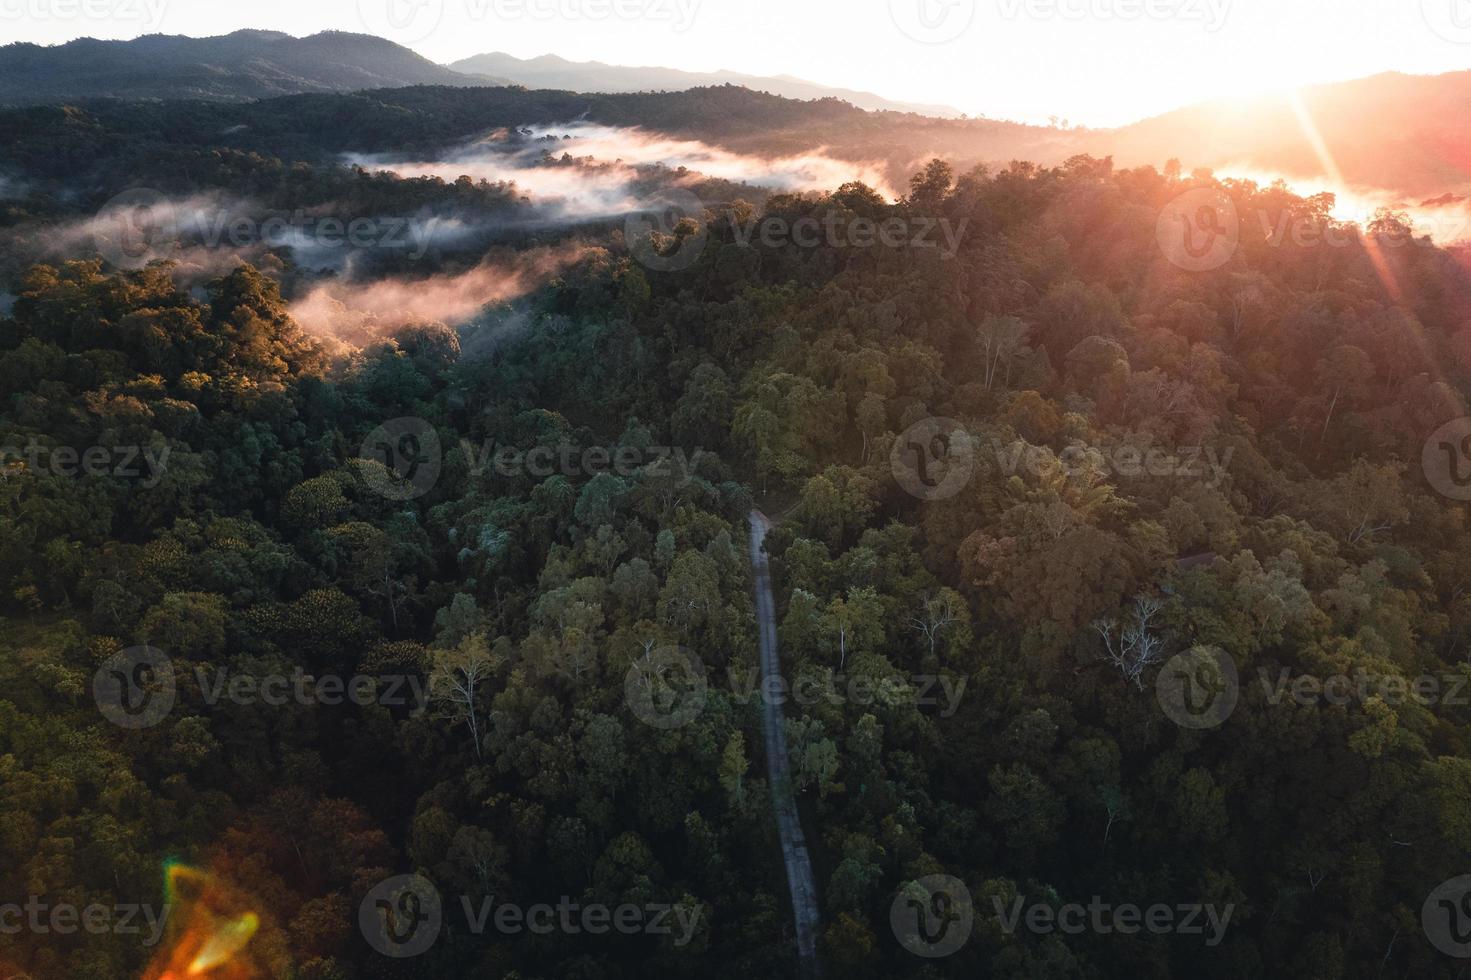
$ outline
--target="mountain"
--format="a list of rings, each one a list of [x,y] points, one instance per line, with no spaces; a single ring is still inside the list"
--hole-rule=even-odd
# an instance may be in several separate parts
[[[821,145],[842,158],[882,163],[894,180],[902,180],[930,157],[944,156],[959,170],[980,162],[1000,167],[1015,159],[1053,166],[1075,155],[1112,156],[1118,166],[1162,165],[1177,158],[1186,170],[1201,167],[1246,174],[1280,175],[1326,186],[1329,173],[1304,125],[1310,118],[1347,188],[1369,188],[1417,200],[1471,193],[1471,71],[1425,76],[1391,74],[1303,87],[1293,96],[1281,94],[1189,106],[1117,129],[1057,129],[983,118],[963,119],[949,107],[900,104],[872,94],[829,88],[789,76],[763,77],[732,72],[696,73],[656,67],[625,67],[550,56],[522,59],[501,53],[482,54],[444,67],[383,38],[331,31],[303,38],[272,31],[241,31],[210,39],[152,35],[125,42],[83,39],[52,47],[18,43],[0,47],[0,104],[24,105],[101,97],[243,101],[282,95],[377,90],[374,97],[413,102],[411,92],[387,96],[386,90],[428,85],[457,89],[515,85],[558,92],[556,114],[506,115],[516,123],[578,118],[583,112],[764,155],[797,154]],[[502,88],[461,97],[465,112],[456,112],[439,93],[423,95],[435,112],[468,132],[484,125],[491,107],[546,105],[552,96]]]
[[[1407,204],[1447,195],[1471,195],[1471,70],[1435,75],[1383,74],[1371,77],[1302,87],[1296,91],[1188,106],[1115,129],[1051,128],[987,119],[947,119],[885,113],[828,114],[768,128],[721,125],[720,143],[746,152],[793,153],[818,145],[845,159],[886,161],[895,176],[912,172],[928,158],[942,156],[960,170],[981,162],[999,168],[1016,159],[1053,167],[1078,154],[1112,158],[1118,167],[1163,166],[1173,158],[1187,171],[1205,167],[1230,176],[1282,177],[1308,188],[1381,192]]]
[[[729,71],[693,72],[661,67],[639,67],[612,65],[595,61],[575,62],[551,54],[524,60],[500,51],[473,56],[447,65],[451,69],[469,74],[502,77],[531,88],[561,89],[580,92],[682,91],[693,88],[731,84],[792,99],[804,100],[836,98],[867,110],[907,112],[953,119],[963,114],[950,106],[898,102],[867,92],[830,87],[788,75],[758,76]]]
[[[287,94],[333,92],[424,84],[463,86],[508,84],[502,79],[477,77],[444,68],[401,46],[374,36],[341,32],[325,32],[301,38],[274,31],[244,30],[222,36],[199,38],[154,34],[127,41],[107,41],[85,38],[52,47],[19,42],[0,47],[0,103],[29,104],[101,96],[128,98],[254,99]]]

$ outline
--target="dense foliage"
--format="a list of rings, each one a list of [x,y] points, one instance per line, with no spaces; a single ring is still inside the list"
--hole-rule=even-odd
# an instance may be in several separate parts
[[[1420,931],[1420,905],[1471,851],[1471,720],[1464,705],[1370,698],[1345,705],[1272,703],[1258,676],[1352,674],[1466,676],[1471,617],[1465,508],[1425,484],[1418,462],[1427,435],[1459,414],[1471,370],[1467,275],[1454,255],[1406,238],[1394,214],[1337,248],[1254,235],[1258,213],[1332,226],[1326,202],[1240,182],[1222,185],[1248,220],[1239,252],[1219,270],[1187,273],[1160,254],[1155,220],[1171,197],[1210,180],[1081,159],[956,175],[931,163],[896,205],[855,184],[821,196],[773,195],[764,215],[944,221],[965,229],[953,258],[931,248],[741,243],[749,204],[711,211],[699,260],[679,272],[645,269],[613,232],[522,305],[460,331],[424,323],[335,361],[291,320],[277,280],[244,266],[191,293],[162,265],[122,272],[85,259],[29,268],[0,327],[0,406],[5,445],[147,447],[166,464],[150,479],[54,472],[11,457],[0,490],[0,595],[8,627],[0,664],[0,892],[88,902],[156,901],[165,859],[214,867],[253,896],[301,978],[793,976],[791,915],[763,764],[760,700],[734,683],[758,664],[744,521],[753,504],[780,521],[770,539],[786,676],[937,677],[964,693],[950,706],[889,697],[788,704],[787,739],[822,900],[822,960],[833,977],[1454,976]],[[449,894],[517,901],[664,902],[701,913],[691,943],[647,936],[478,937],[454,930],[413,961],[382,958],[357,933],[358,903],[386,875],[418,870]],[[117,649],[146,642],[181,669],[478,679],[469,698],[414,706],[213,704],[190,682],[161,725],[128,731],[99,718],[90,679]],[[1222,727],[1195,732],[1170,723],[1154,694],[1155,663],[1136,680],[1107,656],[1145,602],[1148,634],[1168,655],[1204,643],[1228,652],[1241,672],[1241,704]],[[1229,902],[1235,913],[1219,947],[1191,935],[1006,935],[991,910],[1020,893],[1053,902]],[[36,109],[0,121],[30,134],[10,151],[94,175],[121,159],[159,182],[195,150],[128,140],[81,110]],[[984,468],[948,500],[917,499],[897,483],[890,452],[899,434],[932,415],[957,419],[987,447],[1032,446],[1036,466]],[[356,207],[421,193],[446,206],[500,206],[475,188],[305,169],[285,155],[218,149],[203,173],[238,161],[257,193],[363,194]],[[900,948],[888,920],[902,883],[934,872],[963,879],[977,902],[976,932],[954,956],[929,963]],[[693,650],[711,679],[704,710],[685,727],[655,729],[628,710],[624,676],[650,647]],[[0,935],[0,954],[38,978],[136,976],[149,953],[127,936]],[[625,474],[505,475],[482,464],[486,445],[679,447],[690,471],[667,458]],[[406,416],[429,421],[444,447],[442,473],[426,495],[394,501],[360,448],[377,425]],[[1218,480],[1066,470],[1069,446],[1110,454],[1120,446],[1202,447],[1227,461]],[[373,133],[338,100],[301,97],[248,124],[286,134]],[[432,135],[405,119],[407,143]]]

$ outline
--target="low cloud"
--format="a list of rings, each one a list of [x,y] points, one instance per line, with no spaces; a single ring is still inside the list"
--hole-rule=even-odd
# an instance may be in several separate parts
[[[343,273],[369,252],[417,260],[436,247],[461,244],[473,237],[479,227],[473,222],[425,213],[408,216],[353,214],[333,203],[286,211],[241,198],[215,193],[170,197],[143,187],[120,193],[93,214],[49,227],[34,226],[17,232],[12,243],[17,253],[42,258],[98,253],[116,268],[136,269],[156,260],[170,260],[216,272],[227,271],[243,262],[270,264],[270,253],[288,253],[302,271]]]
[[[314,334],[359,346],[409,323],[431,321],[464,326],[489,306],[526,296],[585,255],[582,244],[551,245],[484,258],[469,271],[422,276],[405,274],[406,264],[446,248],[470,253],[529,233],[544,243],[580,223],[614,220],[662,205],[672,190],[690,191],[721,180],[761,190],[823,192],[857,179],[892,197],[879,165],[833,159],[820,149],[791,156],[759,157],[637,129],[575,123],[542,130],[502,130],[434,161],[354,156],[349,162],[406,177],[435,176],[451,182],[463,175],[512,188],[523,204],[494,213],[439,209],[410,216],[345,215],[341,205],[325,204],[287,213],[222,191],[171,197],[142,187],[124,192],[90,215],[51,226],[32,225],[9,233],[10,254],[33,261],[98,253],[116,268],[135,269],[157,260],[174,260],[176,279],[187,288],[248,263],[279,274],[286,254],[306,276],[328,276],[309,286],[290,304],[293,317]]]
[[[883,163],[863,163],[837,159],[828,155],[823,146],[797,156],[763,157],[741,154],[694,140],[684,140],[638,129],[578,124],[559,130],[571,136],[570,142],[580,153],[600,159],[617,159],[636,164],[657,164],[672,168],[684,167],[712,177],[755,184],[781,191],[831,191],[847,181],[859,180],[889,197],[896,196],[883,177]]]
[[[487,306],[520,298],[542,286],[576,262],[586,252],[580,245],[551,249],[538,249],[502,259],[488,259],[466,272],[417,278],[396,277],[367,282],[330,281],[317,286],[289,306],[292,317],[310,332],[360,346],[409,323],[437,321],[456,326],[471,320]]]
[[[647,185],[661,175],[678,183],[695,183],[703,176],[780,191],[831,191],[845,182],[860,180],[889,197],[896,196],[883,175],[883,164],[851,162],[830,157],[821,149],[793,156],[761,157],[737,153],[694,140],[684,140],[638,129],[575,123],[541,130],[501,131],[437,160],[418,160],[381,156],[350,156],[349,161],[370,170],[385,170],[404,177],[433,176],[450,182],[465,176],[495,184],[515,185],[547,218],[572,221],[615,217],[647,207],[653,197]]]
[[[217,195],[201,194],[173,198],[139,187],[118,195],[93,214],[44,229],[38,237],[38,245],[46,252],[64,254],[95,251],[121,268],[139,268],[156,259],[175,258],[178,252],[190,246],[182,239],[198,237],[194,230],[208,228],[213,222],[213,216],[229,210],[233,203]]]

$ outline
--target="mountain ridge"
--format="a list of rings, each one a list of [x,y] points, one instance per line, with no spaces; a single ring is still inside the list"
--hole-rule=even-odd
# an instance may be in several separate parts
[[[890,99],[873,93],[822,84],[788,74],[759,76],[723,69],[712,72],[696,72],[659,66],[626,66],[597,61],[574,61],[551,53],[524,59],[497,50],[450,62],[446,67],[461,72],[502,77],[533,88],[550,88],[586,92],[621,92],[685,90],[713,85],[732,84],[788,98],[807,100],[827,97],[838,98],[865,110],[908,112],[942,118],[961,118],[965,113],[946,105],[914,103]]]
[[[85,37],[49,47],[21,41],[0,47],[0,102],[21,105],[100,96],[127,98],[187,98],[233,101],[306,93],[339,92],[420,84],[461,86],[509,84],[505,79],[476,77],[449,70],[389,40],[366,34],[330,31],[299,37],[280,32],[248,29],[200,39],[181,35],[151,34],[128,40],[107,40]]]
[[[702,76],[671,69],[648,69],[632,91],[598,92],[598,84],[611,84],[604,71],[645,71],[545,55],[529,60],[493,53],[443,66],[375,35],[328,31],[302,38],[273,31],[246,30],[209,39],[152,34],[128,41],[77,40],[49,48],[22,42],[0,47],[0,105],[69,104],[99,98],[242,102],[284,96],[366,93],[400,103],[408,96],[387,94],[421,85],[482,94],[465,100],[464,133],[482,127],[488,107],[562,104],[571,115],[512,118],[508,122],[556,122],[575,117],[599,99],[621,99],[622,109],[609,105],[609,121],[695,137],[739,151],[767,156],[798,155],[818,147],[849,160],[884,162],[896,180],[937,155],[964,169],[978,162],[1000,167],[1016,159],[1052,167],[1078,154],[1114,158],[1119,166],[1159,165],[1176,158],[1186,170],[1202,167],[1330,185],[1320,178],[1341,174],[1341,187],[1380,189],[1411,202],[1471,191],[1471,70],[1424,76],[1393,72],[1248,98],[1194,104],[1113,129],[1055,128],[996,119],[925,116],[910,106],[867,108],[833,89],[782,90],[781,79],[719,72],[710,85],[689,85]],[[1303,125],[1309,118],[1333,157],[1325,162]],[[753,97],[735,100],[721,91],[737,87]],[[442,113],[442,97],[431,93],[422,97]],[[509,69],[522,77],[509,80],[493,69]],[[465,74],[467,68],[488,69],[484,75]]]

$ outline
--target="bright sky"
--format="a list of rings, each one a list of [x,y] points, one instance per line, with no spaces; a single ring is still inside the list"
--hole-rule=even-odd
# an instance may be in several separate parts
[[[0,39],[56,43],[80,36],[127,38],[151,32],[205,36],[251,27],[304,35],[327,29],[365,31],[392,38],[441,63],[495,49],[525,57],[554,53],[574,60],[795,76],[908,101],[947,104],[973,114],[1038,122],[1054,116],[1089,125],[1116,125],[1194,102],[1396,70],[1425,74],[1471,68],[1471,0],[308,0],[0,0]]]

